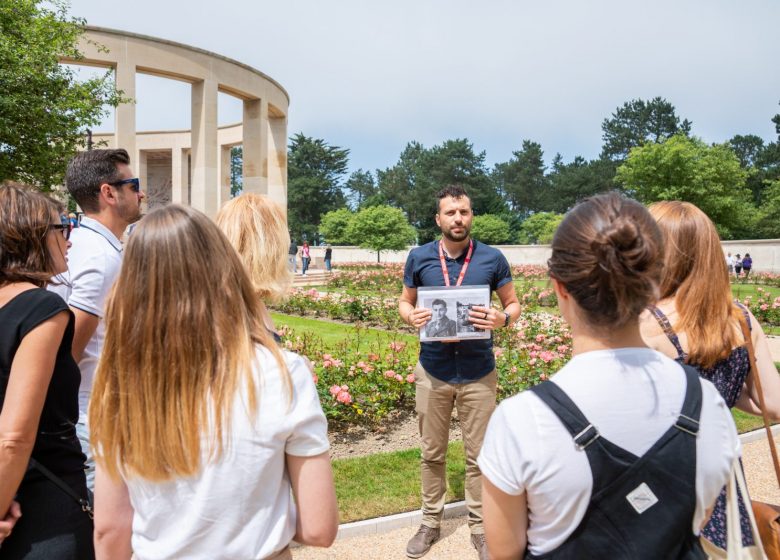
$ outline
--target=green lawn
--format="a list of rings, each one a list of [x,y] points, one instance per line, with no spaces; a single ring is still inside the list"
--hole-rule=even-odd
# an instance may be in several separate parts
[[[321,339],[327,348],[335,348],[347,341],[357,341],[361,351],[369,351],[377,343],[388,343],[394,340],[414,344],[418,340],[416,336],[394,332],[389,332],[381,329],[359,328],[350,325],[319,319],[314,319],[276,313],[271,313],[274,323],[278,327],[287,326],[296,331],[309,333]]]
[[[417,510],[420,506],[420,449],[414,449],[332,461],[341,523]],[[447,464],[447,502],[464,500],[465,461],[462,441],[449,444]],[[733,409],[732,413],[739,432],[743,433],[763,427],[761,418]]]
[[[758,293],[757,289],[760,288],[771,295],[773,299],[780,296],[780,287],[768,286],[759,286],[751,284],[736,284],[732,283],[731,286],[732,292],[735,298],[742,299],[748,296],[752,296],[754,299],[758,297]]]
[[[337,460],[333,461],[334,476],[340,513],[340,522],[348,522],[420,509],[420,450],[416,448],[390,453],[382,453],[369,456]],[[463,500],[464,494],[465,461],[462,442],[452,442],[449,447],[447,461],[448,502]]]

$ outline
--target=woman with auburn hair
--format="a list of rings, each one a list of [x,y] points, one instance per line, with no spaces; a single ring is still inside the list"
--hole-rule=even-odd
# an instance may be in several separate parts
[[[286,296],[292,282],[286,258],[290,244],[286,215],[282,207],[267,197],[252,193],[245,193],[228,202],[217,214],[216,222],[237,252],[246,267],[257,295],[260,299],[261,316],[266,327],[273,335],[275,339],[279,340],[270,315],[263,302],[268,301],[279,301]]]
[[[201,558],[291,558],[288,547],[291,540],[318,546],[329,546],[337,531],[337,509],[328,452],[327,427],[311,374],[300,357],[279,348],[263,324],[257,293],[240,259],[218,227],[199,211],[171,204],[147,214],[128,241],[120,275],[106,306],[107,331],[89,410],[92,443],[96,453],[96,550],[98,558],[114,559]]]
[[[750,330],[768,414],[773,419],[780,419],[780,377],[774,365],[764,331],[748,309],[734,301],[719,236],[713,222],[696,205],[678,201],[666,201],[652,204],[648,209],[660,227],[665,244],[664,267],[660,285],[660,301],[643,313],[641,325],[643,338],[648,345],[680,363],[686,363],[697,369],[701,377],[710,381],[717,387],[727,405],[753,414],[760,413],[757,394],[752,378],[747,350],[740,323],[745,320]],[[719,498],[709,523],[702,533],[710,542],[725,550],[726,545],[725,490]],[[744,504],[740,504],[745,545],[750,538],[749,521]]]
[[[549,272],[563,318],[571,325],[574,357],[550,380],[502,402],[492,416],[478,461],[483,475],[483,514],[488,547],[493,560],[524,558],[567,559],[581,558],[694,559],[705,558],[697,535],[739,452],[739,442],[730,412],[713,385],[701,380],[693,368],[681,365],[645,345],[640,335],[639,315],[657,299],[663,248],[658,227],[645,207],[614,192],[587,199],[569,211],[553,237]]]
[[[70,353],[74,330],[74,316],[62,298],[44,289],[53,276],[66,271],[69,227],[61,222],[58,203],[29,187],[7,183],[0,186],[0,443],[0,559],[88,559],[94,557],[91,518],[82,505],[88,505],[84,457],[76,432],[80,372]]]

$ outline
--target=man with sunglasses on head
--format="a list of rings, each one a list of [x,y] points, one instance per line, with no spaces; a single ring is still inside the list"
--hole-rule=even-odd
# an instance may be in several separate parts
[[[107,296],[120,271],[122,256],[122,245],[120,240],[128,226],[141,218],[141,201],[145,196],[131,168],[129,155],[125,149],[103,149],[80,152],[69,162],[66,173],[66,188],[84,212],[79,228],[72,229],[70,237],[72,246],[68,254],[68,277],[60,279],[60,285],[52,287],[69,305],[75,316],[75,328],[72,347],[73,355],[81,370],[81,383],[79,391],[80,416],[77,430],[83,451],[88,455],[87,485],[92,489],[94,481],[94,463],[89,451],[87,413],[92,384],[105,334],[105,327],[102,320]]]

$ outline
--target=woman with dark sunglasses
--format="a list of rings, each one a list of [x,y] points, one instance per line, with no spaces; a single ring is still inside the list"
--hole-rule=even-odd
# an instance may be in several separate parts
[[[0,451],[0,559],[93,558],[92,521],[79,502],[88,500],[84,468],[85,458],[74,428],[78,417],[78,392],[80,373],[71,353],[74,324],[73,314],[59,296],[44,289],[53,276],[67,269],[66,255],[69,247],[69,226],[62,224],[57,203],[31,188],[13,184],[0,185],[0,438],[3,442]]]

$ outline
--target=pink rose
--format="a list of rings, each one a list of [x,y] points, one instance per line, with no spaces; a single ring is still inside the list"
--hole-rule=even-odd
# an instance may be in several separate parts
[[[352,400],[351,396],[348,391],[342,391],[338,393],[337,397],[337,401],[343,404],[347,405],[351,404]]]
[[[338,385],[334,385],[330,387],[329,392],[332,396],[336,397],[341,390],[341,389]]]
[[[412,384],[410,383],[415,383],[416,379],[414,374],[413,373],[406,375],[406,382]]]

